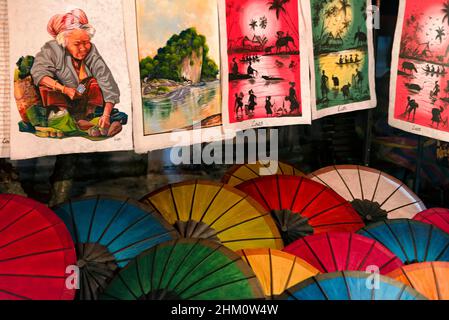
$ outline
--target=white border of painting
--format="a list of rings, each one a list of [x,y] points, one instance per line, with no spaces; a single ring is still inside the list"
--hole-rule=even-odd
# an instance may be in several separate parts
[[[230,123],[229,114],[229,67],[227,46],[226,0],[218,0],[220,27],[220,45],[222,65],[222,69],[223,125],[226,129],[231,129],[235,131],[240,131],[253,128],[271,127],[304,124],[311,124],[310,90],[309,65],[307,40],[305,35],[306,27],[304,17],[304,13],[301,12],[300,0],[298,5],[299,15],[299,28],[303,27],[303,32],[300,30],[300,55],[301,93],[302,117],[266,118],[254,119],[236,123]]]
[[[222,126],[192,130],[186,130],[170,133],[166,133],[144,136],[143,115],[143,111],[141,91],[141,85],[139,63],[136,4],[136,0],[123,0],[124,7],[126,43],[128,56],[128,66],[130,74],[132,92],[133,110],[134,132],[134,147],[136,153],[145,153],[150,151],[168,148],[175,146],[179,147],[202,143],[214,142],[234,138],[236,134],[224,132]]]
[[[373,29],[368,27],[367,29],[368,43],[369,73],[369,82],[371,99],[370,100],[342,105],[331,107],[321,110],[317,110],[316,105],[316,80],[314,60],[315,61],[313,41],[313,30],[311,12],[310,0],[300,0],[301,4],[304,5],[303,12],[304,10],[305,19],[308,27],[306,32],[310,50],[309,55],[311,70],[310,68],[311,78],[311,95],[312,119],[315,120],[331,115],[374,108],[377,106],[377,100],[375,82],[375,63],[373,39]],[[372,21],[373,16],[371,10],[367,10],[367,26],[369,21]],[[367,9],[371,5],[371,1],[367,0]]]
[[[449,142],[449,133],[442,131],[411,123],[403,120],[395,119],[396,85],[397,87],[398,69],[400,48],[406,7],[406,0],[400,0],[398,18],[393,46],[391,69],[390,92],[388,121],[390,126],[415,134]]]

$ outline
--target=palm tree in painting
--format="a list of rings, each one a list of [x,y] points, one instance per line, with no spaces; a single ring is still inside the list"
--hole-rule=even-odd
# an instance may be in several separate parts
[[[440,43],[442,43],[443,37],[446,35],[445,32],[444,28],[440,27],[437,30],[436,28],[437,35],[435,39],[436,40],[440,40]]]
[[[284,5],[290,1],[288,0],[272,0],[272,1],[268,3],[270,5],[269,10],[275,10],[277,19],[279,20],[281,12],[286,13],[286,11]]]
[[[444,14],[442,22],[444,23],[447,20],[449,26],[449,0],[447,1],[443,4],[442,14],[443,12]]]
[[[345,18],[347,15],[347,10],[352,7],[351,6],[349,2],[349,0],[340,0],[341,10],[344,14]]]
[[[257,21],[253,19],[252,19],[249,25],[250,25],[251,29],[255,30],[255,29],[258,25]]]
[[[299,36],[298,32],[294,26],[295,26],[295,24],[291,18],[289,14],[285,8],[285,5],[291,1],[289,0],[272,0],[268,2],[269,8],[269,10],[273,11],[274,9],[276,12],[276,16],[278,20],[282,16],[287,24],[293,32],[295,35]],[[288,21],[285,17],[286,15],[289,19]]]

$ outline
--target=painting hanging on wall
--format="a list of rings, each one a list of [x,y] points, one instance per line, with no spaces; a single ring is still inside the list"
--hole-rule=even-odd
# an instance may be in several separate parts
[[[391,75],[389,124],[394,127],[417,134],[449,142],[449,57],[449,2],[444,0],[429,0],[425,2],[414,0],[401,1],[393,51],[392,71]]]
[[[274,0],[270,1],[250,0],[219,0],[221,35],[221,46],[223,69],[223,121],[225,127],[240,130],[251,128],[295,124],[310,124],[311,120],[310,108],[309,69],[304,33],[305,25],[298,1],[282,1]]]
[[[178,145],[190,144],[222,139],[222,104],[219,37],[218,8],[215,0],[196,0],[190,1],[174,0],[133,0],[125,9],[125,17],[127,29],[128,56],[133,90],[134,114],[134,138],[136,152],[143,152]]]
[[[309,31],[307,33],[310,45],[311,82],[312,112],[313,120],[329,115],[376,107],[374,50],[372,27],[372,10],[369,10],[370,1],[360,0],[311,0],[300,2],[304,9]]]
[[[132,150],[131,95],[126,56],[122,5],[120,1],[107,0],[95,4],[89,1],[75,1],[71,0],[55,1],[40,0],[34,1],[17,0],[9,2],[10,40],[10,68],[12,93],[11,106],[11,159],[20,159],[68,153]]]

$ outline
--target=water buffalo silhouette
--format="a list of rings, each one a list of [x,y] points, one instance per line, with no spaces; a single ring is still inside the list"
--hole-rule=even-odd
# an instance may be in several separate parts
[[[271,53],[274,48],[274,46],[268,46],[270,47],[266,47],[264,51],[266,52],[264,53]]]
[[[403,72],[410,71],[413,75],[413,70],[414,72],[418,72],[415,65],[414,64],[414,63],[408,61],[404,61],[406,62],[403,62],[402,66],[402,70]]]

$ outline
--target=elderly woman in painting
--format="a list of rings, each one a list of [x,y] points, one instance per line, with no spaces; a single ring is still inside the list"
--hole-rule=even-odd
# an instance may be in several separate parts
[[[111,121],[111,114],[115,104],[119,103],[120,93],[118,86],[110,70],[95,46],[91,41],[95,33],[95,29],[91,26],[85,13],[79,8],[68,13],[53,16],[48,23],[47,31],[55,39],[46,43],[36,57],[31,72],[34,84],[39,87],[44,106],[54,108],[58,111],[67,111],[76,122],[79,129],[87,132],[92,136],[114,136],[122,130],[121,121]],[[97,128],[99,133],[93,134],[93,128]]]

